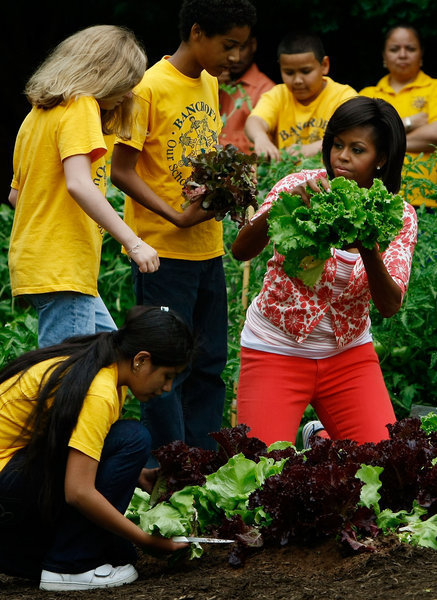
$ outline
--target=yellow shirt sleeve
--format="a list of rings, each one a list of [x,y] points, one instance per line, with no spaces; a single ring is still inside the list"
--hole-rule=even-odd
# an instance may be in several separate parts
[[[270,132],[276,131],[281,106],[289,104],[291,94],[285,84],[280,84],[275,86],[263,94],[261,96],[253,110],[251,111],[250,116],[256,116],[264,120],[268,126]]]
[[[117,385],[118,370],[115,364],[107,368],[102,369],[96,376],[91,385],[86,397],[75,428],[69,441],[69,447],[75,448],[99,462],[105,440],[112,425],[120,418],[122,405],[126,394],[126,389],[118,390]]]

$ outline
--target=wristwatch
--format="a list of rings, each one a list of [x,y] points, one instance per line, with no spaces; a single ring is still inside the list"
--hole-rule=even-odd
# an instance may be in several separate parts
[[[412,122],[410,117],[406,117],[404,121],[405,129],[407,133],[412,130]]]

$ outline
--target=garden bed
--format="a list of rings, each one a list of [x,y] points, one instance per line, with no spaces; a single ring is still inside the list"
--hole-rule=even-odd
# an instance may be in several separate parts
[[[433,550],[408,546],[389,536],[380,539],[377,552],[347,555],[334,539],[311,547],[296,547],[272,548],[256,551],[248,559],[243,568],[235,569],[228,565],[228,548],[213,546],[205,547],[205,553],[200,559],[181,563],[170,568],[165,561],[142,555],[137,566],[140,575],[138,580],[132,584],[119,588],[64,593],[39,591],[35,583],[0,575],[0,597],[4,600],[57,600],[61,598],[89,600],[109,599],[114,600],[301,600],[325,599],[330,600],[411,600],[437,600],[437,552]]]

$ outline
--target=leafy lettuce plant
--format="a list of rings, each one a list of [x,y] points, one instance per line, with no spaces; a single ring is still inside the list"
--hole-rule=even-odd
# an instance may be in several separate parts
[[[248,459],[241,453],[234,456],[214,473],[207,475],[203,485],[187,486],[171,495],[167,501],[162,501],[151,508],[147,497],[140,490],[136,491],[125,515],[149,533],[170,537],[178,535],[188,535],[209,534],[213,528],[217,529],[224,520],[231,520],[237,516],[247,525],[269,523],[269,519],[262,507],[256,507],[253,511],[248,508],[249,495],[265,483],[266,479],[281,472],[287,459],[276,460],[261,455],[258,462]],[[192,557],[199,556],[199,547],[195,545]]]
[[[200,197],[202,207],[206,210],[215,212],[215,220],[221,221],[228,213],[231,219],[241,225],[245,222],[247,207],[252,206],[255,211],[258,207],[256,199],[256,164],[257,158],[255,154],[247,155],[238,151],[235,146],[229,144],[224,147],[216,144],[217,151],[203,153],[189,160],[194,170],[183,186],[182,193],[186,200],[182,208],[186,208]]]
[[[429,547],[437,550],[437,514],[424,518],[427,514],[427,509],[420,506],[417,500],[413,500],[413,506],[410,512],[404,509],[394,512],[388,508],[381,511],[379,505],[380,495],[378,491],[382,484],[379,475],[384,471],[383,467],[362,465],[355,476],[364,483],[360,495],[360,503],[367,508],[372,508],[375,513],[377,527],[386,534],[395,533],[401,541],[417,546]]]
[[[126,514],[148,532],[166,536],[183,535],[205,535],[235,539],[229,559],[234,566],[241,565],[249,551],[264,546],[311,542],[333,536],[355,551],[369,551],[377,549],[373,539],[382,533],[398,532],[402,540],[423,545],[431,540],[436,523],[437,504],[437,433],[434,428],[436,419],[430,415],[424,420],[409,418],[388,426],[389,438],[378,443],[359,444],[350,440],[332,440],[316,438],[310,451],[297,452],[291,443],[279,442],[267,448],[262,441],[247,436],[249,429],[244,425],[222,430],[214,435],[223,445],[215,452],[173,443],[159,450],[159,455],[167,457],[164,472],[172,482],[163,493],[162,500],[150,509],[148,496],[135,496]],[[192,546],[192,556],[199,556],[202,549]],[[200,483],[190,484],[189,469],[193,472],[192,480]]]
[[[389,193],[380,179],[376,179],[370,189],[360,188],[356,182],[339,176],[330,182],[330,192],[322,190],[311,197],[310,207],[306,206],[300,196],[282,192],[270,210],[269,221],[269,236],[274,243],[277,251],[284,256],[283,268],[290,277],[297,277],[307,285],[312,287],[320,280],[326,260],[331,257],[331,248],[347,248],[359,241],[364,248],[372,249],[377,242],[381,251],[385,250],[402,228],[403,220],[403,202],[400,196]]]

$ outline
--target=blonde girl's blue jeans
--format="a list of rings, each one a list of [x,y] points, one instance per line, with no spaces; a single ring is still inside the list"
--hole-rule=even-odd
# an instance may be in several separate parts
[[[101,298],[72,291],[63,291],[38,294],[31,294],[23,296],[36,310],[38,314],[38,347],[44,347],[60,343],[66,338],[78,335],[91,335],[103,331],[111,331],[118,328]]]

